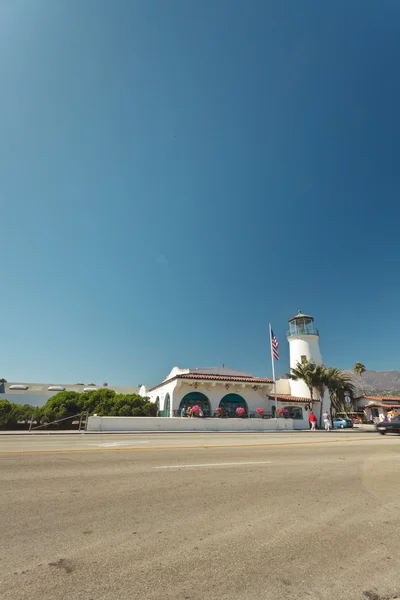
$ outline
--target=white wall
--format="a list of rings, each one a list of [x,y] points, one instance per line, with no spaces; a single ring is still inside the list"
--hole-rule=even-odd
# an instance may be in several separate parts
[[[169,393],[171,401],[171,416],[173,416],[173,411],[179,409],[179,404],[186,394],[193,392],[199,392],[207,396],[210,402],[212,415],[219,405],[221,399],[227,394],[234,393],[241,395],[246,401],[249,412],[255,412],[257,408],[262,407],[267,413],[271,412],[272,403],[268,398],[270,392],[272,388],[272,384],[258,385],[258,390],[253,390],[253,384],[232,383],[228,384],[228,390],[224,382],[202,381],[197,381],[197,388],[193,381],[189,382],[186,380],[177,379],[148,392],[149,397],[154,403],[159,397],[160,406],[160,410],[164,410],[164,403],[167,392]]]
[[[317,364],[322,364],[322,358],[319,347],[319,336],[310,334],[305,335],[294,335],[289,337],[290,361],[290,367],[293,368],[296,366],[297,362],[301,362],[301,356],[306,356],[308,360],[316,363]]]
[[[297,363],[301,363],[302,356],[306,356],[307,360],[318,364],[322,364],[322,357],[319,346],[319,336],[308,334],[306,335],[294,335],[289,337],[290,361],[290,369],[295,368]],[[307,386],[304,381],[298,380],[290,380],[291,394],[294,396],[309,398],[310,394]],[[321,404],[314,404],[314,412],[319,420],[324,411],[330,412],[330,400],[328,392],[325,393]],[[318,393],[315,389],[313,397],[318,398]]]
[[[386,406],[388,407],[373,407],[378,409],[379,418],[383,418],[387,416],[387,413],[391,410],[390,406]],[[367,407],[369,406],[367,405],[364,406],[365,413],[368,419],[370,419],[372,415],[371,408]]]
[[[293,419],[293,429],[300,430],[309,428],[308,417],[309,419],[310,411],[305,409],[305,405],[288,401],[281,400],[279,407],[289,407],[291,406],[303,409],[302,412],[303,419]],[[316,415],[318,415],[317,410],[320,410],[316,407],[319,405],[315,404],[313,410]]]
[[[290,362],[290,369],[295,368],[297,363],[301,363],[301,357],[306,356],[307,360],[318,364],[322,364],[322,359],[319,347],[319,337],[316,335],[294,335],[289,338]],[[304,382],[300,380],[297,381],[291,380],[291,392],[294,396],[310,398],[310,394],[308,388]]]
[[[272,403],[268,397],[272,387],[271,383],[262,386],[258,386],[258,390],[253,390],[252,384],[230,383],[227,390],[226,384],[219,382],[200,382],[197,388],[191,386],[185,381],[180,380],[180,383],[175,388],[173,392],[174,400],[174,409],[177,410],[181,401],[186,394],[197,391],[206,395],[210,402],[212,414],[214,413],[220,402],[223,397],[232,393],[237,394],[243,397],[247,404],[249,412],[255,412],[258,407],[263,408],[267,414],[271,412]]]
[[[246,419],[190,418],[136,417],[103,417],[93,416],[88,419],[87,431],[98,432],[163,431],[260,431],[293,430],[293,419],[262,419],[256,418]]]
[[[157,398],[159,399],[159,410],[165,410],[165,400],[168,393],[170,397],[170,416],[172,416],[175,408],[174,403],[174,391],[177,385],[177,379],[159,387],[152,391],[147,393],[147,394],[152,402],[156,402]]]
[[[279,379],[277,380],[276,381],[276,390],[277,394],[291,394],[291,380],[287,379]]]

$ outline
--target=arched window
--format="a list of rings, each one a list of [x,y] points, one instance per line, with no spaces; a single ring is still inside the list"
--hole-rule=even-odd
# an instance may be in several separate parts
[[[302,407],[298,406],[286,406],[285,408],[288,412],[288,417],[296,420],[300,420],[303,419],[303,414]]]
[[[240,407],[244,408],[246,416],[248,413],[248,409],[247,404],[244,398],[238,394],[232,393],[228,394],[222,398],[218,406],[223,409],[225,415],[229,417],[236,417],[236,409]]]
[[[272,418],[276,418],[276,407],[277,406],[273,405],[271,410]]]
[[[211,417],[211,409],[209,399],[203,394],[199,392],[190,392],[184,396],[180,403],[179,408],[179,416],[181,413],[183,408],[187,411],[187,408],[192,407],[196,405],[200,406],[205,417]]]
[[[166,413],[165,416],[169,417],[170,415],[170,396],[168,392],[164,400],[164,412]]]
[[[164,399],[163,410],[160,410],[159,412],[159,416],[162,417],[170,417],[170,397],[169,393],[167,393]]]

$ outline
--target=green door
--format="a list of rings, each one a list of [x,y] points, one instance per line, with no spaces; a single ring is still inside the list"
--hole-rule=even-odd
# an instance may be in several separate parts
[[[232,418],[237,416],[236,413],[236,409],[240,407],[244,408],[245,412],[245,415],[248,415],[248,409],[246,401],[243,397],[234,393],[230,393],[232,394],[228,394],[222,398],[218,406],[223,409],[225,415]]]
[[[179,408],[179,415],[180,417],[183,407],[185,410],[196,405],[200,406],[205,418],[211,416],[211,408],[210,403],[207,397],[203,394],[199,392],[191,392],[184,396],[180,403]]]
[[[159,412],[159,416],[162,417],[170,417],[170,396],[171,395],[167,394],[164,401],[164,408],[163,410]]]

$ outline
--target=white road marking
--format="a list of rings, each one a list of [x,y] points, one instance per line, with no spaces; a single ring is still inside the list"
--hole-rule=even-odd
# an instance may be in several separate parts
[[[231,466],[239,466],[252,465],[271,464],[271,461],[258,461],[254,462],[240,462],[218,463],[191,464],[172,465],[162,466],[153,467],[153,469],[170,469],[191,468],[208,467]]]
[[[105,448],[120,447],[128,446],[132,446],[132,442],[128,441],[129,442],[108,442],[100,444],[87,444],[88,446],[92,446]],[[135,441],[134,444],[146,444],[151,443],[148,441]]]

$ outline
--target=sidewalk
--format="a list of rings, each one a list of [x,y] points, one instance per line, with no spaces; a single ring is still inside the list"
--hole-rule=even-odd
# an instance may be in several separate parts
[[[257,431],[249,429],[240,431],[236,430],[214,431],[189,430],[181,431],[174,430],[164,431],[157,430],[149,431],[138,430],[134,431],[100,431],[56,430],[29,431],[27,430],[4,430],[0,431],[0,437],[15,436],[47,436],[51,435],[58,436],[73,435],[71,436],[88,435],[133,435],[176,434],[205,434],[209,435],[232,434],[247,434],[252,433],[260,435],[271,434],[299,434],[310,433],[310,429],[284,430],[275,430]],[[339,435],[345,433],[354,433],[354,434],[370,432],[375,432],[375,425],[363,425],[352,428],[338,429],[331,430],[330,434]],[[322,434],[327,435],[325,429],[317,429],[312,435]]]

